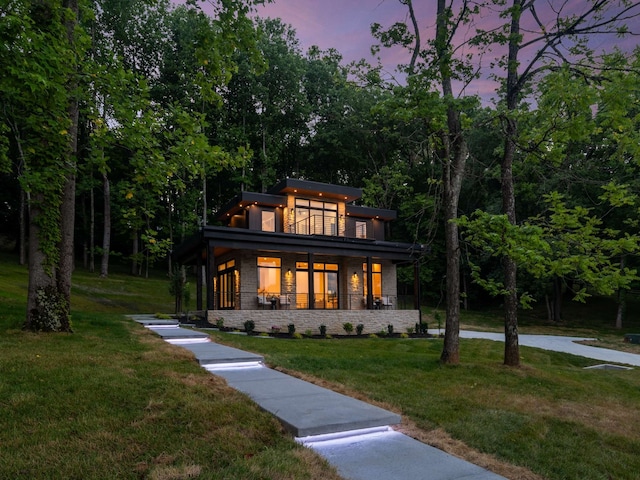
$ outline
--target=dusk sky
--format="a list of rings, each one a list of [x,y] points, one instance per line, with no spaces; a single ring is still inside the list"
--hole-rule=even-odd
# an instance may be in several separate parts
[[[371,63],[376,63],[376,59],[371,55],[370,48],[376,42],[370,32],[370,25],[377,22],[386,27],[398,21],[408,21],[406,6],[401,4],[399,0],[277,0],[258,8],[258,15],[265,17],[280,18],[295,29],[304,54],[311,45],[317,45],[322,49],[336,48],[342,55],[345,63],[363,58]],[[431,37],[435,30],[435,0],[422,0],[414,3],[421,30],[424,45],[426,39]],[[398,64],[407,62],[408,54],[400,49],[391,50],[383,49],[380,53],[382,63],[389,74],[393,73]],[[629,37],[622,41],[615,38],[599,37],[592,42],[594,48],[610,48],[614,43],[627,52],[639,44],[638,37]],[[495,90],[495,84],[485,79],[476,82],[467,90],[465,94],[480,94],[486,101]],[[585,7],[584,0],[562,0],[564,12],[580,13]],[[548,2],[541,2],[540,13],[543,21],[552,19],[553,15]],[[497,14],[480,19],[481,24],[485,29],[500,21]],[[640,31],[639,21],[635,20],[629,25],[636,31]],[[207,0],[202,5],[203,10],[207,11]],[[463,32],[461,36],[471,36],[471,32]],[[640,9],[640,1],[635,8],[636,14]],[[485,59],[483,64],[488,64],[489,60]],[[178,4],[181,0],[173,0]]]

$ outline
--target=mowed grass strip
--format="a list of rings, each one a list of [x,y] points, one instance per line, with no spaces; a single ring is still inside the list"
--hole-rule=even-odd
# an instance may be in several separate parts
[[[482,340],[461,340],[461,366],[441,366],[438,361],[442,346],[442,340],[382,339],[274,340],[215,333],[216,341],[263,354],[271,366],[301,372],[337,389],[345,389],[398,411],[421,430],[424,438],[444,432],[473,450],[487,454],[499,461],[534,472],[540,477],[551,479],[637,479],[640,465],[640,369],[622,371],[582,369],[598,362],[574,356],[522,347],[523,367],[513,369],[502,365],[503,343]],[[510,478],[531,478],[516,468],[502,468],[498,472]]]
[[[73,334],[33,334],[20,330],[24,315],[25,268],[8,264],[0,276],[0,299],[2,306],[0,327],[0,479],[173,479],[339,479],[334,470],[319,457],[295,443],[272,416],[258,409],[255,404],[198,366],[186,350],[166,343],[152,333],[120,314],[89,312],[90,305],[105,305],[96,289],[95,276],[81,275],[74,277],[74,289],[93,293],[76,293],[76,304],[84,305],[85,311],[73,310]],[[113,283],[101,279],[99,289],[110,292],[112,308],[124,310],[123,297],[134,303],[140,301],[119,286],[129,281],[125,276],[115,276]],[[162,304],[167,281],[160,279],[138,288],[157,292],[140,303],[152,307],[152,297]]]

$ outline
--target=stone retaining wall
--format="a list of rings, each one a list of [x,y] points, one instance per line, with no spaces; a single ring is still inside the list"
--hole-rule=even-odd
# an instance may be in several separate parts
[[[393,325],[395,333],[405,333],[408,327],[414,327],[419,321],[419,314],[418,310],[285,310],[209,310],[208,315],[208,321],[214,325],[219,317],[224,320],[224,326],[243,330],[245,321],[254,320],[256,332],[271,332],[273,327],[279,327],[281,332],[287,332],[287,324],[294,324],[297,333],[305,333],[308,329],[313,334],[319,334],[319,326],[324,324],[327,328],[327,333],[334,335],[345,334],[343,324],[348,322],[352,324],[355,332],[356,325],[362,323],[364,327],[363,334],[377,333],[381,331],[386,331],[389,324]]]

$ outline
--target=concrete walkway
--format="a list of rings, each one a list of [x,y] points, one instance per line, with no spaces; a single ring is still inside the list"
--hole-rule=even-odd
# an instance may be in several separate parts
[[[315,450],[332,464],[344,478],[354,480],[500,480],[505,478],[390,429],[390,426],[401,423],[401,417],[397,414],[270,369],[264,366],[261,356],[213,343],[207,334],[180,327],[176,322],[155,320],[151,315],[130,315],[132,319],[142,324],[169,342],[190,350],[202,366],[212,373],[225,378],[229,385],[251,397],[260,407],[276,416],[288,431],[292,433],[300,443]]]
[[[399,415],[265,367],[262,356],[211,342],[208,334],[179,326],[175,320],[159,320],[150,315],[129,315],[132,319],[150,329],[166,341],[190,350],[200,365],[212,373],[224,378],[230,386],[248,395],[262,408],[274,415],[299,442],[317,452],[328,460],[344,478],[354,480],[456,480],[499,480],[503,477],[415,440],[390,428],[402,421]],[[567,353],[612,363],[640,366],[640,355],[582,345],[574,343],[588,338],[520,334],[519,345]],[[504,334],[498,333],[460,331],[461,338],[474,338],[504,341]]]
[[[519,345],[572,354],[600,361],[636,366],[640,366],[640,355],[603,348],[578,344],[575,342],[586,340],[594,340],[593,338],[581,337],[571,337],[559,336],[518,334]],[[460,338],[468,338],[485,339],[504,342],[504,334],[500,333],[467,331],[460,331]]]

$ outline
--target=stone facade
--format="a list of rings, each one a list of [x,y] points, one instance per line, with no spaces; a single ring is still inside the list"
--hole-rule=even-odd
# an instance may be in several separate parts
[[[354,335],[356,325],[364,324],[363,334],[377,333],[381,331],[386,331],[389,324],[393,325],[394,331],[399,333],[406,332],[408,327],[414,327],[420,320],[419,312],[415,310],[361,310],[357,311],[349,310],[247,310],[243,311],[235,310],[221,310],[215,311],[209,310],[208,315],[208,321],[213,324],[221,317],[224,321],[224,326],[243,330],[245,321],[254,320],[256,332],[271,332],[273,327],[279,327],[281,332],[287,332],[287,325],[294,324],[297,332],[302,333],[309,331],[313,334],[319,334],[319,325],[326,325],[328,334],[336,335],[345,334],[343,324],[349,322],[354,326]]]

